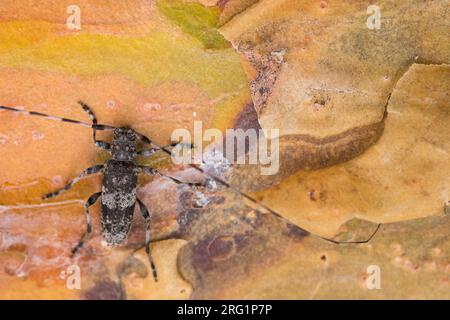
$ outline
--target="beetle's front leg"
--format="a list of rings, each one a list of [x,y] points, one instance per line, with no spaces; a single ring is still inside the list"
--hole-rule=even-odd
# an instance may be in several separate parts
[[[97,147],[110,153],[111,151],[111,146],[108,142],[99,140],[97,140],[96,133],[97,129],[93,126],[93,139],[94,143]],[[82,106],[83,110],[87,113],[92,121],[93,125],[97,125],[98,121],[90,106],[89,106],[85,103],[82,101],[77,102]]]

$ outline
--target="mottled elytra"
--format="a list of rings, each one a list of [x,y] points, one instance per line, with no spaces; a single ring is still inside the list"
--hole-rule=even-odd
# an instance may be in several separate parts
[[[131,226],[134,210],[137,203],[146,222],[146,252],[152,269],[153,277],[157,282],[157,271],[150,252],[151,228],[151,214],[144,204],[136,195],[138,173],[155,174],[166,177],[178,184],[186,184],[192,186],[200,184],[185,183],[173,177],[164,174],[153,168],[137,165],[136,156],[149,156],[160,150],[168,151],[166,149],[153,146],[147,149],[137,151],[137,141],[147,144],[152,144],[150,140],[144,136],[127,127],[116,127],[98,124],[94,114],[88,105],[80,101],[79,103],[92,120],[92,124],[65,118],[56,117],[33,111],[27,111],[10,107],[0,106],[0,109],[22,113],[87,126],[93,128],[93,140],[96,146],[110,153],[112,157],[103,165],[97,165],[87,168],[78,176],[61,189],[43,196],[43,199],[49,199],[57,196],[68,190],[83,177],[92,174],[103,172],[102,190],[90,196],[85,205],[85,211],[87,227],[78,244],[72,249],[73,255],[82,247],[92,231],[91,219],[89,209],[100,197],[102,207],[101,220],[103,236],[108,245],[113,246],[121,244],[127,237]],[[112,144],[105,141],[97,140],[96,130],[115,130]]]
[[[185,184],[192,187],[203,185],[199,183],[187,183],[162,173],[151,167],[138,165],[136,161],[137,156],[148,157],[159,151],[171,154],[167,147],[160,147],[143,135],[128,127],[115,127],[110,125],[98,124],[96,117],[89,106],[80,100],[79,103],[83,109],[90,117],[92,124],[76,120],[48,115],[47,114],[10,107],[0,106],[0,110],[6,110],[50,119],[85,126],[93,129],[93,140],[96,146],[110,153],[112,157],[103,165],[96,165],[86,169],[77,177],[67,184],[64,188],[44,196],[43,199],[53,198],[68,190],[83,177],[94,173],[103,172],[102,190],[90,196],[85,205],[85,210],[87,226],[86,231],[72,251],[74,255],[83,245],[88,238],[92,230],[89,208],[101,197],[102,210],[101,220],[103,235],[108,245],[113,246],[121,244],[127,237],[131,226],[134,209],[137,203],[146,222],[146,236],[145,247],[155,281],[157,281],[157,271],[150,252],[151,230],[151,213],[136,195],[137,181],[137,174],[142,173],[153,175],[158,175],[168,178],[178,184]],[[191,167],[201,172],[218,183],[285,221],[308,234],[310,233],[298,227],[269,207],[258,201],[247,193],[242,192],[224,180],[204,170],[196,164],[190,164]],[[114,130],[114,135],[112,144],[105,141],[97,140],[96,130]],[[335,244],[361,244],[369,242],[378,231],[381,225],[379,224],[376,229],[367,240],[342,242],[318,236]],[[137,141],[150,145],[148,149],[137,150]]]

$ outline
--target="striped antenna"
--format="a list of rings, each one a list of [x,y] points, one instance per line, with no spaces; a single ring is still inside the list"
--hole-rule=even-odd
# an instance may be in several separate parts
[[[114,130],[116,127],[108,125],[98,124],[94,123],[94,124],[87,123],[82,121],[75,120],[67,118],[59,117],[54,116],[45,114],[40,112],[33,111],[29,111],[17,108],[4,106],[0,106],[0,110],[4,110],[25,114],[32,116],[37,116],[52,120],[70,123],[80,125],[85,127],[92,128],[98,130]]]
[[[244,198],[263,208],[272,214],[278,217],[291,225],[295,226],[304,231],[310,233],[303,229],[271,208],[257,200],[255,198],[248,194],[239,190],[224,180],[204,170],[195,164],[189,164],[189,166],[193,168],[211,178],[222,185],[228,188],[232,191],[238,194]],[[368,243],[378,232],[381,227],[381,224],[378,224],[374,231],[366,240],[356,241],[338,241],[317,235],[320,238],[334,244],[361,244]],[[171,151],[163,147],[157,146],[156,144],[152,143],[153,144],[168,155],[172,155]],[[387,103],[388,103],[392,95],[389,95]],[[150,140],[144,136],[147,140],[151,141]]]
[[[102,124],[97,124],[95,117],[91,112],[88,106],[80,100],[79,103],[88,113],[93,123],[88,123],[67,118],[57,117],[34,111],[27,111],[22,109],[4,106],[0,106],[0,110],[4,110],[21,113],[29,115],[42,117],[53,120],[75,124],[90,128],[97,130],[113,130],[118,127]],[[224,180],[204,170],[195,164],[189,164],[189,166],[209,177],[218,183],[228,188],[237,194],[259,206],[290,224],[296,226],[296,225],[276,211],[258,201],[253,197],[246,193],[239,190]],[[379,231],[381,224],[378,224],[377,228],[367,240],[359,241],[349,241],[341,242],[319,236],[322,239],[337,244],[361,244],[369,242],[375,235]],[[151,144],[168,155],[172,155],[171,151],[154,143],[144,135],[136,131],[136,133],[143,143]],[[297,227],[306,232],[307,231],[299,227]]]
[[[269,212],[283,220],[287,223],[296,227],[309,234],[309,232],[298,226],[271,208],[257,200],[255,198],[244,192],[243,192],[224,180],[219,177],[204,170],[196,164],[189,164],[189,166],[209,177],[218,183],[226,187],[230,190]],[[361,244],[368,243],[376,234],[379,230],[382,224],[378,224],[374,231],[366,240],[354,241],[338,241],[317,235],[320,238],[326,241],[330,242],[334,244]],[[171,151],[167,148],[161,147],[152,142],[151,142],[154,146],[161,150],[168,155],[172,155]],[[141,134],[139,134],[149,141],[151,141]]]

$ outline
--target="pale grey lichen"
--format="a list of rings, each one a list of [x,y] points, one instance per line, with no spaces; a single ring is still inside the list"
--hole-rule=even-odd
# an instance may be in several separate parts
[[[198,191],[196,191],[195,194],[196,200],[195,198],[195,203],[196,207],[197,207],[201,208],[206,206],[210,201],[202,192]]]
[[[209,150],[204,152],[203,157],[203,162],[201,168],[206,172],[216,177],[224,179],[229,175],[232,167],[232,165],[227,158],[223,156],[223,150],[218,150],[212,149],[214,150]]]

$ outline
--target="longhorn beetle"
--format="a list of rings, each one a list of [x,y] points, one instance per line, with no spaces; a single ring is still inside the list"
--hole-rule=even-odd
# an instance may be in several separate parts
[[[43,113],[4,106],[0,106],[0,110],[6,110],[34,116],[44,117],[49,119],[81,125],[93,129],[93,140],[96,146],[110,153],[112,157],[102,165],[96,165],[88,168],[61,189],[43,196],[43,200],[55,197],[68,190],[83,177],[103,171],[102,190],[90,196],[85,204],[86,230],[78,243],[72,250],[73,256],[83,246],[92,231],[91,219],[89,209],[101,197],[102,210],[101,217],[103,236],[109,246],[116,246],[126,240],[131,226],[134,210],[137,202],[146,223],[146,233],[145,248],[150,264],[154,280],[157,281],[157,271],[150,252],[151,230],[151,214],[144,204],[136,195],[138,173],[143,173],[151,175],[158,175],[168,178],[178,184],[185,184],[192,187],[204,185],[200,183],[193,183],[183,182],[169,175],[164,174],[154,168],[137,164],[136,157],[140,156],[149,157],[159,150],[171,155],[171,151],[165,147],[161,147],[155,144],[148,138],[129,127],[116,127],[109,125],[99,124],[94,113],[86,103],[79,101],[80,105],[92,120],[91,124],[76,120],[48,115]],[[291,224],[295,225],[272,209],[258,201],[251,196],[237,189],[224,180],[204,170],[196,164],[188,164],[192,167],[224,186]],[[96,130],[108,130],[114,132],[112,145],[105,141],[97,140]],[[367,240],[342,242],[318,236],[325,240],[337,244],[359,244],[369,242],[381,227],[380,223],[373,234]],[[152,147],[137,151],[137,140]]]
[[[155,281],[157,281],[157,271],[150,252],[151,228],[151,215],[145,205],[136,195],[137,181],[137,175],[141,172],[152,175],[157,174],[168,178],[178,184],[184,183],[173,177],[164,174],[153,168],[137,165],[136,156],[150,156],[159,150],[153,147],[139,151],[136,150],[138,140],[150,144],[150,140],[128,127],[115,127],[104,125],[99,125],[95,116],[90,107],[81,101],[79,103],[92,120],[91,125],[75,120],[50,116],[39,112],[27,111],[9,107],[0,106],[1,109],[24,113],[31,115],[46,117],[51,119],[88,126],[93,129],[93,139],[96,146],[110,153],[112,157],[103,165],[97,165],[87,168],[78,176],[61,189],[43,196],[44,200],[56,197],[69,189],[83,177],[103,171],[102,190],[90,196],[85,205],[85,210],[87,229],[77,245],[72,249],[72,254],[76,253],[83,245],[88,238],[92,230],[89,208],[101,197],[101,221],[103,236],[108,245],[113,246],[121,244],[127,237],[132,221],[134,210],[137,203],[146,222],[146,252],[149,259]],[[97,140],[96,130],[114,130],[113,144],[103,141]],[[200,184],[186,183],[185,184],[192,186]]]

